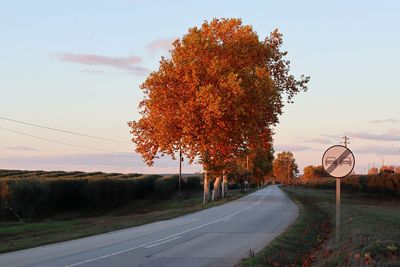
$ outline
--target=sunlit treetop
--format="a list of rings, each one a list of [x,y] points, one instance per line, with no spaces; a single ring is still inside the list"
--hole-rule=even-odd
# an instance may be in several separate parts
[[[219,168],[247,150],[251,146],[270,146],[272,132],[271,127],[278,123],[278,115],[282,113],[285,99],[292,103],[293,96],[307,88],[308,77],[297,80],[289,73],[289,61],[285,60],[286,52],[281,52],[282,36],[276,29],[264,41],[260,41],[258,36],[251,26],[243,25],[240,19],[215,19],[209,22],[205,21],[201,28],[193,27],[180,39],[174,41],[170,59],[161,58],[159,70],[151,73],[141,87],[146,96],[139,106],[142,116],[141,120],[129,122],[137,152],[141,153],[146,162],[151,165],[158,153],[173,155],[180,149],[191,160],[198,158],[206,169]]]

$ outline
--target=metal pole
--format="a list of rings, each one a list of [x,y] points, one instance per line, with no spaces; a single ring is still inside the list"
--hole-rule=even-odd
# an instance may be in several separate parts
[[[341,180],[337,178],[336,181],[336,245],[339,246],[340,236],[340,207],[341,189]]]
[[[246,160],[246,167],[247,171],[245,183],[245,191],[247,192],[248,187],[249,171],[249,155],[247,155]]]
[[[181,197],[181,178],[182,162],[182,153],[180,148],[179,153],[179,186],[178,190],[179,192],[179,197]]]
[[[293,165],[292,161],[290,161],[291,165],[290,171],[292,176],[292,183],[293,181],[292,187],[294,188],[295,183],[295,179],[294,175],[295,177],[293,169]]]
[[[340,178],[336,178],[336,246],[339,246],[340,238],[340,210],[341,192],[341,183]],[[351,142],[347,141],[350,139],[346,136],[343,136],[344,142],[343,142],[345,147],[347,148],[347,145]]]

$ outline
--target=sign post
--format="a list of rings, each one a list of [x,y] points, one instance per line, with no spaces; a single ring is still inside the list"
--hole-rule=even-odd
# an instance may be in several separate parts
[[[322,158],[322,165],[325,171],[332,177],[336,178],[336,245],[338,245],[340,240],[340,213],[341,183],[340,179],[345,177],[350,174],[353,170],[355,165],[355,158],[353,153],[345,146],[340,145],[336,145],[327,149],[324,154]]]

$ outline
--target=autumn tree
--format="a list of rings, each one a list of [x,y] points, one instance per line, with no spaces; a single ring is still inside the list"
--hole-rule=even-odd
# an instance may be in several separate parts
[[[274,176],[280,183],[287,184],[292,183],[294,178],[294,175],[299,172],[298,167],[295,161],[295,159],[292,152],[288,151],[284,151],[282,152],[277,154],[277,156],[273,162],[273,172]]]
[[[316,180],[323,177],[327,177],[328,175],[325,171],[322,165],[317,166],[309,165],[304,168],[303,175],[303,180],[306,182]]]
[[[240,19],[215,19],[209,22],[205,21],[201,27],[193,27],[180,39],[176,39],[170,52],[170,58],[161,58],[159,69],[149,75],[141,87],[145,95],[139,106],[142,117],[137,121],[128,122],[136,149],[151,166],[156,156],[166,154],[174,157],[179,150],[192,162],[197,159],[203,166],[205,172],[204,185],[204,201],[208,200],[210,172],[216,174],[220,183],[222,174],[227,173],[226,167],[231,165],[235,158],[249,150],[249,146],[266,147],[271,143],[271,127],[277,124],[285,101],[292,102],[293,96],[307,89],[308,78],[303,76],[298,80],[289,74],[290,64],[285,58],[286,52],[281,51],[282,36],[276,29],[264,41],[260,41],[258,36],[251,26],[243,25]]]
[[[391,165],[384,165],[380,167],[379,172],[382,173],[394,173],[395,171],[395,166]]]
[[[259,185],[266,180],[266,176],[272,174],[272,165],[274,158],[274,151],[272,145],[264,147],[255,147],[250,151],[249,156],[249,160],[250,164],[249,168],[252,174],[252,178],[251,182]]]
[[[369,175],[373,175],[378,174],[378,168],[374,167],[373,167],[369,169],[368,172]]]
[[[400,173],[400,166],[397,166],[394,171],[396,172],[394,173]]]

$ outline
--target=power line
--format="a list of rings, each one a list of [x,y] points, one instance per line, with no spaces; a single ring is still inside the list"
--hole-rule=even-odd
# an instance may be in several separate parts
[[[3,127],[0,127],[0,129],[10,132],[11,132],[27,136],[38,139],[46,141],[64,145],[80,148],[88,149],[93,150],[106,152],[119,153],[124,153],[126,152],[121,152],[103,149],[90,147],[73,144],[55,140],[38,136],[29,134],[11,129]]]
[[[32,126],[44,129],[60,132],[74,135],[81,136],[89,138],[97,139],[107,141],[118,143],[127,143],[122,141],[113,139],[96,136],[90,135],[85,134],[71,131],[60,129],[50,127],[21,121],[3,117],[0,116],[0,119],[10,121],[21,124]]]

